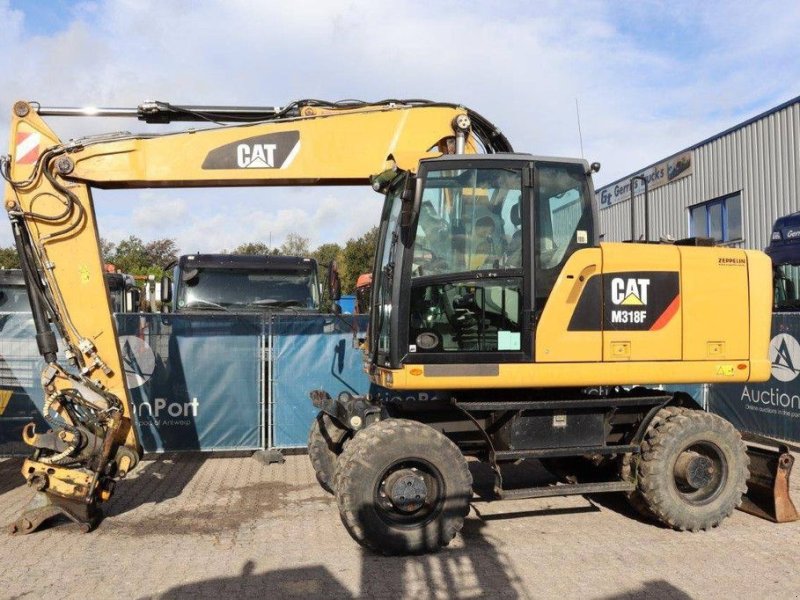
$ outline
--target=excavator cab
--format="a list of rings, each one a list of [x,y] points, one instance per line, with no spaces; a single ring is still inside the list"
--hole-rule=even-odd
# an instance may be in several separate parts
[[[508,154],[504,155],[450,156],[422,161],[416,177],[407,174],[398,178],[389,190],[383,212],[375,271],[371,329],[375,364],[392,369],[408,364],[532,362],[534,321],[543,308],[566,261],[576,250],[596,245],[593,193],[588,164],[581,160],[536,158],[530,155]]]

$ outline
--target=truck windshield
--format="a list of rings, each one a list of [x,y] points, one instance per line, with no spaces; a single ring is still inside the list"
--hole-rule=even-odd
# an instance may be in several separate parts
[[[0,313],[25,312],[31,311],[25,286],[0,285]]]
[[[177,303],[178,309],[256,310],[264,308],[289,308],[315,310],[319,309],[319,292],[316,270],[273,270],[265,271],[249,269],[222,269],[200,268],[192,279],[180,282]]]

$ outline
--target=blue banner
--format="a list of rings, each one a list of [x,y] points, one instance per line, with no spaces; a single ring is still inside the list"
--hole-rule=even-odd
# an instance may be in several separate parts
[[[370,383],[363,369],[362,352],[353,345],[354,334],[363,338],[368,320],[367,316],[338,315],[318,315],[312,316],[290,315],[276,315],[272,323],[272,402],[273,428],[272,446],[278,448],[305,447],[310,427],[317,412],[310,401],[309,394],[313,389],[323,389],[334,395],[346,390],[354,395],[369,393]]]
[[[232,314],[212,315],[128,314],[117,316],[119,338],[135,415],[135,420],[142,445],[147,452],[190,450],[246,450],[262,448],[263,410],[262,380],[263,328],[261,316]]]
[[[385,403],[402,402],[412,396],[424,400],[442,395],[392,392],[371,386],[363,370],[363,353],[353,346],[354,335],[364,338],[367,316],[299,315],[274,315],[271,322],[261,315],[225,314],[189,315],[135,314],[117,315],[120,342],[137,428],[145,452],[193,450],[255,450],[270,445],[277,448],[304,447],[316,411],[309,399],[310,390],[323,389],[334,395],[346,390],[353,394],[371,393]],[[800,314],[780,313],[774,315],[770,355],[773,365],[771,380],[764,383],[709,386],[707,409],[730,420],[738,429],[800,443]],[[35,330],[29,313],[0,314],[0,455],[29,455],[30,449],[20,440],[23,427],[33,420],[40,432],[49,429],[41,415],[43,394],[39,378],[42,365],[35,343]],[[666,387],[687,392],[703,405],[703,385]],[[272,363],[267,362],[267,348],[271,342]]]
[[[800,442],[800,313],[774,313],[772,323],[772,334],[769,351],[772,364],[771,377],[768,382],[741,384],[715,384],[710,386],[709,399],[709,410],[727,419],[740,430],[794,442]]]

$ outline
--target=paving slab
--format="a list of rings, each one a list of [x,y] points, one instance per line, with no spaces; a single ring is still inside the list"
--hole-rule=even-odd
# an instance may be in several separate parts
[[[101,598],[321,598],[330,599],[571,598],[609,600],[636,598],[800,598],[800,523],[775,525],[738,511],[717,529],[700,533],[676,532],[639,520],[620,496],[574,497],[475,503],[462,532],[449,547],[432,556],[380,557],[358,547],[341,525],[335,501],[318,486],[306,455],[288,456],[284,464],[266,465],[251,457],[209,457],[191,453],[147,460],[118,486],[116,494],[104,508],[107,517],[93,533],[81,534],[73,524],[62,523],[23,538],[0,534],[4,564],[0,577],[0,598]],[[20,459],[0,460],[0,524],[9,523],[18,515],[32,494],[19,476]],[[796,503],[800,496],[797,475],[792,484]]]

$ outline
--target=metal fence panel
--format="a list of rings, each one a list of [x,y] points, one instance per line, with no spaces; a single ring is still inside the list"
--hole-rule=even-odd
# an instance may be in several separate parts
[[[367,322],[366,316],[343,315],[339,316],[325,315],[308,316],[292,315],[275,315],[272,324],[272,347],[271,398],[272,430],[271,445],[278,448],[305,447],[310,426],[317,412],[309,398],[309,393],[315,389],[323,389],[332,394],[348,391],[353,394],[364,394],[369,392],[369,381],[364,371],[361,351],[353,346],[354,331],[364,332]]]
[[[263,388],[260,384],[263,340],[261,315],[182,315],[117,315],[120,343],[139,433],[142,445],[149,452],[192,450],[242,450],[263,448],[262,430]]]
[[[38,431],[46,431],[48,427],[41,415],[40,408],[43,403],[43,391],[40,381],[40,374],[43,364],[39,354],[35,340],[35,328],[30,313],[0,313],[0,456],[19,455],[28,455],[31,449],[22,440],[22,430],[31,420],[35,423]]]

